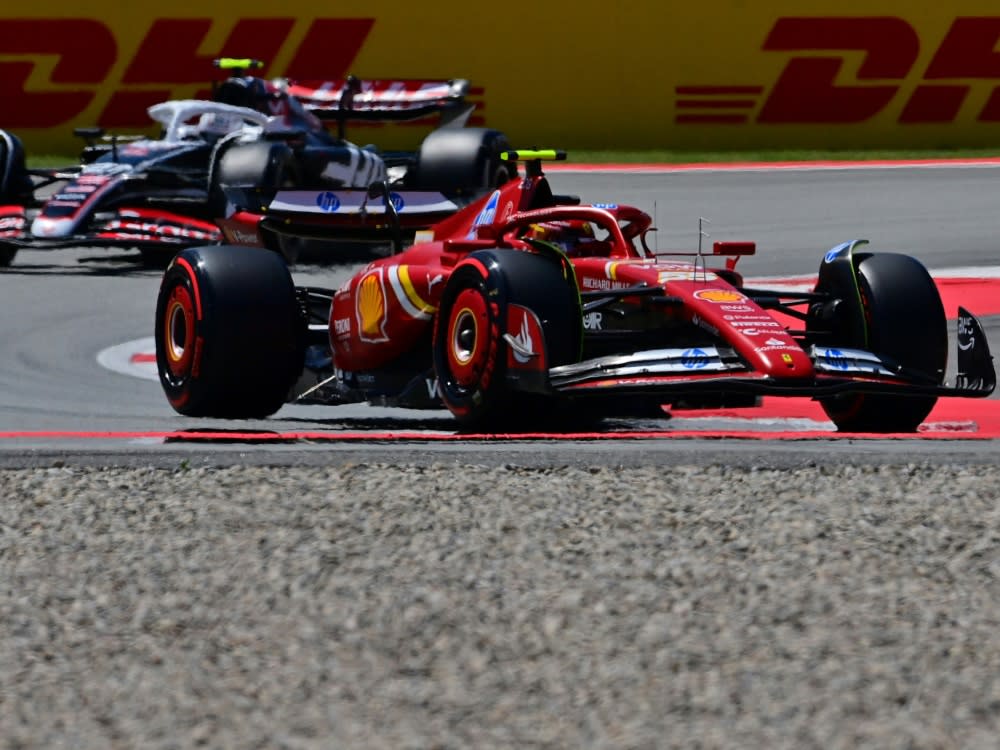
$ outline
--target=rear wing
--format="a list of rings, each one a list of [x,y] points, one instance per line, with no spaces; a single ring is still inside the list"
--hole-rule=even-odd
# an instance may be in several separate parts
[[[410,121],[438,114],[442,117],[440,126],[463,126],[476,105],[464,101],[470,89],[468,80],[461,79],[439,81],[417,80],[363,80],[350,76],[346,79],[330,81],[290,81],[286,90],[296,98],[311,112],[322,120],[333,120],[342,126],[345,121]]]

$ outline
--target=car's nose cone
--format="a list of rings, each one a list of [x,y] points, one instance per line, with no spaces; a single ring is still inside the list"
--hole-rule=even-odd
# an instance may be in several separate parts
[[[32,223],[30,231],[33,236],[40,238],[61,238],[69,236],[72,232],[74,227],[74,221],[70,218],[53,218],[38,216]]]

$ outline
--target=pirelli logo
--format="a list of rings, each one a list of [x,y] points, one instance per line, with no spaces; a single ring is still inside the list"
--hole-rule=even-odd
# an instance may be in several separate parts
[[[761,46],[764,54],[790,55],[774,84],[768,85],[758,81],[735,81],[726,85],[687,84],[675,86],[675,122],[679,124],[840,124],[864,122],[889,109],[899,112],[895,119],[900,124],[952,123],[968,106],[977,122],[1000,122],[1000,17],[956,17],[926,64],[918,65],[922,41],[914,27],[901,17],[879,17],[786,17],[777,19]],[[988,89],[984,97],[971,95],[975,87],[984,88]]]
[[[308,20],[280,16],[231,20],[203,18],[161,18],[152,20],[146,28],[129,30],[130,35],[142,35],[136,51],[123,52],[119,37],[104,22],[91,18],[4,18],[0,24],[0,101],[4,101],[3,127],[11,129],[50,128],[65,125],[93,107],[100,107],[96,124],[107,128],[148,127],[147,107],[199,86],[196,96],[208,96],[210,81],[220,78],[211,61],[220,56],[254,57],[269,63],[279,60],[288,61],[280,71],[268,66],[259,73],[266,77],[282,75],[305,80],[336,80],[348,75],[376,22],[374,18],[319,18]],[[482,95],[482,88],[471,93]]]

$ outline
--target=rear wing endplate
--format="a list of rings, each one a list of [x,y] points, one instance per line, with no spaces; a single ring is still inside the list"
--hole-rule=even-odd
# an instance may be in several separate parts
[[[965,391],[973,391],[987,396],[994,391],[996,384],[996,373],[983,327],[976,317],[959,305],[957,325],[957,363],[956,388]]]

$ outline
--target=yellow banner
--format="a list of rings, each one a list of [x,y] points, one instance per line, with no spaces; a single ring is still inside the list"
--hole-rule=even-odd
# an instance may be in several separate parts
[[[265,59],[264,76],[335,79],[350,73],[372,79],[468,78],[473,86],[474,122],[506,131],[514,146],[605,149],[688,148],[692,149],[994,146],[1000,135],[1000,8],[988,1],[919,4],[886,0],[753,3],[739,0],[676,3],[651,0],[605,5],[512,0],[494,9],[458,0],[434,2],[274,2],[130,4],[99,0],[84,5],[54,0],[43,7],[0,10],[0,126],[21,135],[30,153],[75,151],[72,127],[99,125],[113,132],[151,132],[146,107],[166,99],[205,96],[214,75],[210,60],[225,55]],[[350,139],[392,147],[415,146],[422,128],[368,125],[349,128]]]

